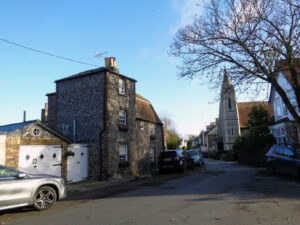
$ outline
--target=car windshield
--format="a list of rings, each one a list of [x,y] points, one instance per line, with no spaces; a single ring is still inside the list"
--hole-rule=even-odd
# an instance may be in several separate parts
[[[187,151],[187,154],[191,156],[197,155],[198,154],[197,151]]]
[[[164,152],[161,152],[160,155],[161,158],[172,157],[176,157],[177,155],[175,151],[168,151]]]
[[[15,177],[21,172],[15,169],[0,165],[0,178],[13,177]]]

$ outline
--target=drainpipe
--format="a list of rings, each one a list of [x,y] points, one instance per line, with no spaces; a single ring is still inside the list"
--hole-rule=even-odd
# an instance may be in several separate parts
[[[26,122],[26,111],[24,111],[23,114],[23,122]]]
[[[101,147],[102,143],[102,136],[106,130],[106,129],[107,105],[107,73],[105,73],[104,76],[104,86],[105,84],[104,93],[103,110],[103,125],[102,130],[99,135],[99,139],[100,157],[100,179],[103,179],[103,161],[104,163],[103,154],[104,149]],[[107,158],[107,155],[106,156]]]
[[[76,120],[74,120],[73,123],[73,141],[75,145],[76,142]]]

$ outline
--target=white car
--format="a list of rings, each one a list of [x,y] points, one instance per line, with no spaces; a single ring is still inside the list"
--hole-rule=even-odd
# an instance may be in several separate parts
[[[202,153],[195,149],[196,150],[189,150],[185,152],[193,159],[194,163],[194,165],[201,166],[205,165],[204,164],[204,158],[202,154]]]
[[[49,208],[54,205],[56,201],[62,199],[66,197],[66,190],[63,178],[47,175],[33,175],[27,174],[15,169],[0,165],[0,211],[3,210],[20,207],[32,205],[35,209],[40,210],[44,210]]]

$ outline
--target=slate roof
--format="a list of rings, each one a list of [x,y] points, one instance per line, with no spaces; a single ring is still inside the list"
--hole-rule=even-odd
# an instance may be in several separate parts
[[[11,124],[0,126],[0,131],[2,132],[6,132],[8,133],[21,128],[30,124],[37,121],[38,120],[32,120],[30,121],[29,121],[18,123]]]
[[[135,82],[137,81],[133,79],[124,75],[117,73],[105,67],[101,67],[99,68],[85,71],[66,77],[55,81],[55,83],[67,80],[74,79],[76,78],[85,76],[90,75],[95,75],[99,73],[108,71],[109,72],[120,76],[131,80]]]
[[[238,116],[240,128],[248,128],[249,114],[251,111],[253,106],[257,106],[261,105],[269,114],[270,116],[274,116],[273,105],[270,105],[267,101],[263,101],[261,102],[238,102],[237,104]]]
[[[162,124],[162,123],[155,111],[151,103],[146,99],[140,95],[138,94],[136,94],[136,105],[135,103],[136,119],[137,119],[141,120],[158,124]]]
[[[35,123],[43,128],[49,132],[64,140],[69,143],[72,143],[72,140],[71,140],[65,136],[56,131],[40,121],[41,120],[32,120],[30,121],[29,121],[18,123],[6,125],[0,126],[0,133],[9,133],[18,129],[20,129],[24,127],[33,123]]]

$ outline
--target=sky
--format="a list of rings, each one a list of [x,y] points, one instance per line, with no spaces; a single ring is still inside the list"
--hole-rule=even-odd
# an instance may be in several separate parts
[[[219,103],[215,100],[219,90],[208,89],[208,85],[197,79],[193,80],[179,79],[177,65],[181,64],[179,60],[168,54],[173,37],[177,30],[191,22],[195,14],[201,13],[201,9],[198,5],[199,1],[195,0],[87,0],[83,1],[75,0],[47,0],[43,1],[37,0],[18,1],[14,0],[0,0],[0,38],[26,46],[60,56],[96,65],[99,67],[104,66],[104,58],[95,57],[95,53],[107,52],[104,57],[115,56],[120,73],[137,80],[136,91],[151,102],[159,116],[165,116],[173,121],[178,132],[183,136],[192,134],[196,135],[218,116]],[[27,120],[40,119],[42,109],[47,101],[45,94],[55,91],[55,80],[87,70],[97,68],[93,66],[80,64],[52,57],[11,45],[0,40],[0,125],[22,122],[24,109],[27,113]]]

